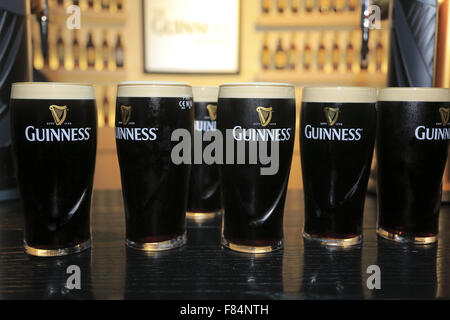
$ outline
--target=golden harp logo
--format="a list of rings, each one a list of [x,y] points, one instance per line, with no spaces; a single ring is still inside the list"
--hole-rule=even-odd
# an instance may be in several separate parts
[[[334,126],[334,125],[337,121],[339,117],[339,112],[340,112],[339,108],[337,108],[325,107],[324,110],[326,119],[330,127]]]
[[[448,124],[450,115],[450,108],[446,107],[448,108],[440,108],[439,110],[442,122],[442,125],[445,126]]]
[[[66,118],[68,109],[67,106],[63,106],[51,105],[49,108],[53,117],[54,121],[57,126],[61,126],[64,122]]]
[[[121,105],[120,110],[121,108],[121,113],[122,121],[123,125],[127,125],[129,123],[131,116],[132,107],[130,106]]]
[[[210,118],[213,121],[215,121],[217,117],[217,105],[209,104],[208,104],[206,108],[207,108]]]
[[[262,126],[265,127],[269,124],[272,118],[273,109],[270,107],[267,108],[265,107],[260,106],[256,108],[256,110],[258,113],[260,121]]]

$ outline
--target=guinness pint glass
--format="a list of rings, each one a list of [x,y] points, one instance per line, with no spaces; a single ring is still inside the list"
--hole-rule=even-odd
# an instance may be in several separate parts
[[[194,140],[198,142],[194,144],[194,163],[191,170],[187,217],[198,222],[208,219],[213,218],[221,212],[222,206],[220,185],[219,170],[218,164],[207,164],[203,158],[203,152],[212,138],[208,138],[208,133],[216,130],[217,101],[218,99],[218,87],[193,87],[194,104],[195,108],[194,135]]]
[[[384,238],[401,242],[410,242],[416,244],[426,244],[437,241],[440,204],[442,192],[442,178],[447,158],[450,135],[449,107],[450,97],[450,89],[426,88],[387,88],[380,90],[378,102],[378,123],[377,144],[378,182],[377,190],[378,200],[378,222],[377,233]]]
[[[217,125],[225,140],[224,164],[220,166],[225,209],[223,221],[222,244],[233,250],[250,253],[266,253],[281,248],[283,243],[283,215],[293,150],[295,134],[295,90],[293,85],[264,83],[244,83],[220,85],[217,121]]]
[[[12,86],[10,107],[11,111],[11,134],[18,181],[25,221],[25,249],[28,254],[39,256],[58,256],[82,251],[90,246],[90,213],[97,140],[97,116],[94,89],[91,85],[60,83],[16,83]]]
[[[327,87],[322,88],[304,88],[303,93],[303,101],[301,109],[300,141],[301,159],[303,178],[305,213],[304,238],[318,241],[324,245],[335,246],[345,246],[359,244],[362,238],[362,226],[364,205],[374,146],[376,130],[376,89],[357,87]]]
[[[194,112],[191,86],[183,83],[169,82],[125,82],[119,84],[116,108],[116,141],[121,177],[126,220],[126,244],[132,248],[151,251],[165,250],[181,246],[186,243],[186,213],[190,170]],[[186,136],[187,148],[183,155],[188,157],[187,161],[181,162],[172,158],[173,148],[181,143],[172,136],[181,130]],[[178,153],[173,155],[179,157]]]

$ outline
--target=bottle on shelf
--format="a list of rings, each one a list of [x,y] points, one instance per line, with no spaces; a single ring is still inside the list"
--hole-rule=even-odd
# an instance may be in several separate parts
[[[267,14],[269,14],[271,10],[272,0],[261,0],[261,7],[262,13]]]
[[[346,0],[334,0],[334,5],[333,5],[335,12],[340,13],[344,12],[346,5]]]
[[[269,43],[269,37],[267,33],[264,35],[263,45],[261,55],[261,63],[262,67],[264,70],[268,70],[270,67],[270,60],[271,62]]]
[[[59,67],[62,68],[64,68],[65,62],[65,52],[64,41],[62,35],[62,29],[60,28],[58,28],[58,32],[56,44],[57,58]]]
[[[326,48],[326,39],[325,34],[326,33],[322,32],[320,38],[318,50],[317,61],[317,67],[319,71],[324,71],[325,66],[326,62],[326,55],[327,57]]]
[[[103,34],[102,53],[103,68],[104,70],[108,70],[109,66],[110,52],[108,41],[107,39],[108,35],[106,30],[104,30]]]
[[[283,48],[282,39],[281,35],[278,39],[275,54],[274,61],[275,69],[280,70],[282,70],[286,68],[287,60],[287,56],[286,52]]]
[[[121,40],[121,36],[122,35],[118,34],[114,51],[115,53],[115,60],[117,68],[123,68],[124,66],[124,51]]]
[[[74,30],[74,32],[72,44],[72,50],[74,66],[77,70],[80,66],[80,58],[81,54],[80,45],[78,38],[78,31],[76,30]]]
[[[94,0],[87,0],[88,6],[88,7],[90,10],[94,9]]]
[[[108,0],[101,0],[101,6],[102,10],[107,11],[109,10],[110,6],[110,1]]]
[[[123,1],[121,0],[117,0],[116,5],[117,9],[119,12],[123,10]]]
[[[108,97],[108,91],[106,86],[104,90],[102,105],[103,113],[103,118],[104,126],[107,127],[112,125],[110,121],[111,120],[109,114],[110,116],[110,105]]]
[[[378,35],[376,47],[376,58],[375,56],[376,64],[376,71],[381,73],[383,64],[384,56],[384,50],[382,34],[380,32]]]
[[[346,68],[348,72],[352,72],[353,71],[353,67],[355,55],[355,50],[353,46],[353,38],[354,38],[352,33],[350,33],[348,38],[348,42],[346,48]]]
[[[319,12],[323,14],[327,14],[330,10],[330,0],[319,0]]]
[[[64,0],[57,0],[57,4],[59,7],[63,7],[64,5]]]
[[[93,68],[95,67],[96,57],[96,53],[95,46],[93,40],[93,36],[92,32],[89,32],[88,36],[88,40],[86,46],[86,56],[87,64],[89,68]]]
[[[358,0],[348,0],[348,10],[351,12],[355,12],[357,8],[358,4]]]
[[[296,69],[297,65],[298,52],[296,44],[296,37],[295,33],[292,33],[291,37],[291,41],[290,46],[288,58],[288,65],[289,69],[294,70]]]
[[[308,71],[311,69],[312,61],[312,52],[311,43],[310,45],[311,38],[309,33],[307,33],[305,38],[303,52],[303,69],[307,71]]]
[[[300,8],[300,0],[291,0],[291,11],[293,14],[297,14],[299,12]]]
[[[286,0],[276,0],[277,2],[277,10],[279,14],[283,14],[285,12],[286,8]]]
[[[339,39],[339,35],[337,31],[334,35],[333,39],[332,56],[332,66],[334,71],[338,71],[339,70],[340,60],[340,54]]]
[[[304,9],[306,13],[310,13],[314,11],[316,3],[316,0],[304,0]]]

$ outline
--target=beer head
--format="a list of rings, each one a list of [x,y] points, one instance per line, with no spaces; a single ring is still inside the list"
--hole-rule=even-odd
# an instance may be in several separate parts
[[[117,97],[154,97],[167,98],[188,97],[192,97],[192,87],[186,83],[180,82],[147,81],[139,81],[135,82],[123,82],[119,83]]]
[[[195,86],[192,88],[193,92],[193,97],[195,102],[217,102],[218,98],[219,89],[218,87],[210,86]]]
[[[440,88],[384,88],[379,91],[378,101],[407,102],[446,102],[450,101],[450,89]]]
[[[292,84],[282,83],[274,83],[257,82],[253,83],[234,83],[224,84],[219,87],[219,98],[238,98],[261,99],[295,99],[295,89]]]
[[[375,88],[359,87],[307,87],[303,89],[303,95],[302,102],[328,103],[376,103],[377,99],[377,93]]]
[[[48,83],[30,82],[24,82],[22,83],[13,83],[11,91],[11,99],[45,100],[91,100],[95,99],[94,87],[89,84],[68,83],[60,82],[53,83],[49,82]]]

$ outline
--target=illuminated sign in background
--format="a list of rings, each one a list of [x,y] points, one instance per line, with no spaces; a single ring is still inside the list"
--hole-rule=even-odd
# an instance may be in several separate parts
[[[239,0],[144,0],[144,25],[145,71],[156,73],[239,73]]]

